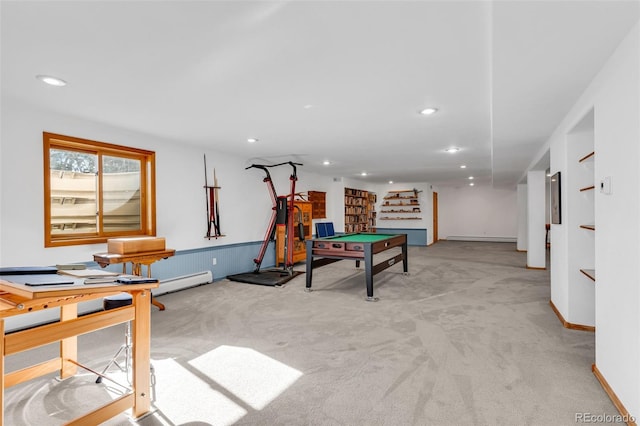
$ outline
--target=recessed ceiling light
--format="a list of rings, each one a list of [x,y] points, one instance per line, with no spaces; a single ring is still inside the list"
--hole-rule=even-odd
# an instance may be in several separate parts
[[[473,182],[468,185],[470,186],[474,186],[474,183]]]
[[[468,166],[465,165],[461,165],[460,168],[464,169]]]
[[[361,172],[361,174],[359,175],[363,176],[367,176],[367,172],[363,172],[365,171]]]
[[[304,105],[303,108],[306,109],[310,109],[314,106],[311,104],[306,104],[308,105]]]
[[[420,111],[420,114],[425,115],[431,115],[437,112],[438,110],[437,108],[429,107],[430,108],[426,108]]]
[[[391,180],[387,183],[392,184],[393,184],[393,181]]]
[[[468,178],[469,180],[473,180],[475,178],[473,176],[469,176]]]
[[[41,81],[47,84],[54,86],[61,87],[67,85],[66,81],[63,80],[56,77],[45,75],[37,75],[36,78]]]
[[[254,143],[258,141],[258,139],[256,138],[249,138],[248,137],[247,142],[252,143]]]
[[[323,160],[323,165],[330,165],[331,163],[330,161],[326,160],[324,162]]]
[[[455,153],[459,151],[460,149],[456,147],[452,147],[444,150],[448,153]]]

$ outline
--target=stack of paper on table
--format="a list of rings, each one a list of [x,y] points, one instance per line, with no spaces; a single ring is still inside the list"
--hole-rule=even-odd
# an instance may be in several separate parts
[[[59,270],[57,274],[66,275],[78,278],[84,278],[84,284],[94,284],[109,283],[114,282],[118,279],[121,274],[120,273],[102,270],[88,269],[81,270]]]

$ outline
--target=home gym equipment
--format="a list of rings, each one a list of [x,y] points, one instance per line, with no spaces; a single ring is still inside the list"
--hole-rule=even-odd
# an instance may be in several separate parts
[[[282,285],[302,272],[293,270],[294,213],[295,188],[297,179],[297,166],[302,166],[302,164],[290,161],[271,165],[253,164],[244,169],[256,168],[261,170],[266,174],[262,181],[266,183],[272,203],[272,213],[258,256],[254,259],[255,269],[251,272],[227,276],[230,280],[244,283],[274,286]],[[285,240],[284,248],[285,252],[284,260],[282,269],[276,269],[260,270],[269,243],[274,240],[276,230],[280,227],[284,228]],[[288,195],[278,196],[268,168],[276,167],[289,164],[292,168],[292,173],[289,178],[290,184],[290,191]],[[298,234],[299,238],[304,239],[304,233],[300,228]],[[303,223],[299,222],[297,226],[301,227]]]

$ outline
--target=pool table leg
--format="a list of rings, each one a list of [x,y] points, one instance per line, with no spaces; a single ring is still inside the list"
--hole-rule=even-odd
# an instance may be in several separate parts
[[[313,259],[312,250],[313,244],[312,240],[307,240],[306,243],[306,285],[305,292],[311,292],[312,281]]]
[[[364,244],[364,254],[365,272],[366,282],[367,298],[364,300],[371,302],[377,302],[379,299],[373,296],[373,263],[372,244]]]
[[[408,268],[408,243],[405,241],[402,246],[403,264],[403,275],[409,275]]]

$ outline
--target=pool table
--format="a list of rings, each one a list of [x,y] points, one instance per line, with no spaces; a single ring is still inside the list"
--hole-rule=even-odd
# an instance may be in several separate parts
[[[306,241],[306,291],[311,292],[313,269],[342,260],[354,260],[358,268],[361,260],[365,262],[365,276],[367,295],[366,301],[377,301],[373,294],[373,276],[402,260],[404,274],[408,276],[407,235],[403,234],[356,233],[322,238],[317,238]],[[391,257],[375,265],[373,263],[373,255],[386,251],[395,247],[401,247],[401,253]]]

